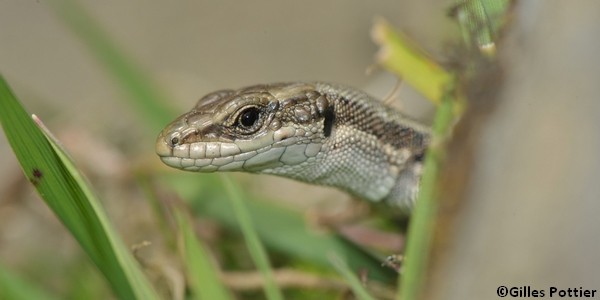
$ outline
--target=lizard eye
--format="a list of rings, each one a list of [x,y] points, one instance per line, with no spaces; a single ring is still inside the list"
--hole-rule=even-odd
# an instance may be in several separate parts
[[[256,124],[259,119],[260,115],[260,110],[256,107],[250,107],[245,109],[238,115],[237,125],[238,124],[242,126],[242,127],[247,129],[252,128]]]

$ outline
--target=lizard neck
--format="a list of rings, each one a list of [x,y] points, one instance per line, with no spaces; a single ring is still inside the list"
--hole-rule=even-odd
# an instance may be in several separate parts
[[[302,181],[338,187],[357,197],[377,202],[384,201],[392,203],[397,206],[410,208],[418,191],[420,172],[420,160],[427,145],[429,137],[428,129],[387,107],[377,100],[360,91],[341,88],[333,85],[317,83],[316,90],[327,96],[332,106],[331,116],[326,116],[322,124],[326,137],[322,146],[321,154],[316,156],[314,160],[293,166],[284,166],[263,172],[292,178]]]

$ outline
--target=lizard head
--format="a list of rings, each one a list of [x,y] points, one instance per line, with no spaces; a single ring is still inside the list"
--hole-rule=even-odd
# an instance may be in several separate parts
[[[177,118],[161,132],[156,142],[156,151],[164,163],[172,167],[192,171],[208,172],[217,171],[239,171],[258,172],[271,170],[278,167],[304,164],[317,158],[326,139],[331,135],[334,121],[333,109],[327,96],[316,91],[314,85],[299,83],[282,83],[269,85],[258,85],[235,90],[223,90],[211,93],[201,98],[192,110]]]

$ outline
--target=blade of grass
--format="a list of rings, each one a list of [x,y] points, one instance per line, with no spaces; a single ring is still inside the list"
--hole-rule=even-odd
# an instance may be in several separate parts
[[[117,235],[83,177],[60,147],[35,124],[15,97],[2,76],[0,74],[0,119],[7,138],[26,176],[47,204],[76,239],[103,274],[118,297],[124,299],[158,299],[151,285],[144,276],[137,263]]]
[[[411,42],[408,38],[397,32],[395,32],[391,25],[382,19],[377,19],[372,30],[372,37],[375,43],[379,45],[380,49],[377,54],[376,61],[405,81],[434,103],[440,104],[445,89],[452,81],[452,75],[431,59],[422,51]]]
[[[433,234],[434,223],[437,212],[437,180],[444,157],[446,142],[453,122],[457,116],[453,113],[456,100],[449,92],[437,110],[432,130],[432,141],[426,155],[424,170],[421,182],[421,190],[412,215],[407,235],[407,244],[403,266],[404,271],[400,279],[400,289],[397,299],[409,300],[416,299],[423,286],[424,277],[427,266]]]
[[[221,176],[225,187],[225,191],[232,204],[233,210],[247,244],[249,252],[253,260],[263,277],[265,284],[264,288],[267,298],[271,300],[283,300],[283,295],[275,282],[268,257],[260,240],[250,216],[250,214],[244,204],[239,188],[233,184],[229,178],[225,176]]]
[[[348,266],[339,256],[334,255],[330,258],[333,265],[344,278],[349,285],[357,299],[364,300],[375,300],[363,286],[361,282]]]
[[[189,220],[183,213],[176,211],[175,215],[178,224],[180,237],[180,246],[186,266],[186,271],[188,280],[196,299],[212,300],[213,299],[233,299],[232,296],[219,278],[217,267],[213,263],[209,254],[205,247],[196,237]]]

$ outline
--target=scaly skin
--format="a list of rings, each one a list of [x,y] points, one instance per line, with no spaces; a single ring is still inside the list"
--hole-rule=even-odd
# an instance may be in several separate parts
[[[429,129],[358,90],[338,85],[316,82],[312,83],[284,83],[252,86],[237,90],[225,90],[212,93],[200,99],[194,108],[171,123],[160,134],[156,143],[156,151],[164,163],[175,168],[196,172],[238,171],[279,175],[310,183],[337,187],[357,197],[377,202],[384,201],[404,211],[410,211],[418,192],[422,165],[421,161],[429,140]]]

